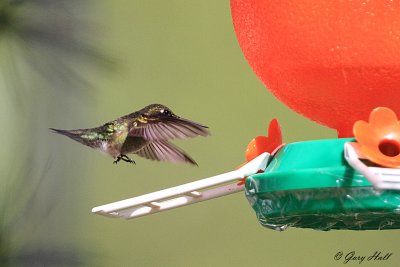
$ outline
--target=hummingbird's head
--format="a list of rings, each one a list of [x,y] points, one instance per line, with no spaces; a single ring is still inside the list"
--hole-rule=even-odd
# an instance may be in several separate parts
[[[163,105],[159,104],[152,104],[148,106],[144,108],[143,108],[141,114],[150,119],[156,119],[171,118],[175,118],[179,117],[177,116],[167,107]]]

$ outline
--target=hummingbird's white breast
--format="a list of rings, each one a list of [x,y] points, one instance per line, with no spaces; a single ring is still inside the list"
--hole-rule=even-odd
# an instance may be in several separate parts
[[[99,150],[105,154],[112,156],[114,158],[115,158],[120,155],[120,147],[116,147],[111,143],[106,141],[102,141],[99,147]]]

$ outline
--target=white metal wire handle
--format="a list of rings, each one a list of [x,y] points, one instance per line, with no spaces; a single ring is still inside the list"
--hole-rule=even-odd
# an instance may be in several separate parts
[[[244,190],[244,185],[238,185],[237,182],[241,179],[254,174],[261,170],[265,170],[269,160],[270,154],[265,152],[254,159],[237,170],[204,179],[151,193],[136,197],[92,208],[92,212],[98,214],[110,217],[122,217],[126,219],[130,219],[155,213],[187,205],[211,199],[242,191]]]
[[[359,158],[364,158],[355,145],[354,147],[352,142],[347,142],[344,146],[344,155],[346,160],[349,164],[352,167],[369,180],[375,188],[379,189],[392,190],[400,190],[400,169],[389,168],[371,167],[366,166]]]

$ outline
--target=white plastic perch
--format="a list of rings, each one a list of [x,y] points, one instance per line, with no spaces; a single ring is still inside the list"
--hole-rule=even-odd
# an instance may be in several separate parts
[[[364,158],[355,145],[354,147],[352,142],[346,142],[344,148],[344,152],[345,158],[351,167],[352,167],[369,180],[375,188],[379,189],[392,190],[400,190],[400,169],[387,168],[375,167],[369,167],[364,164],[359,158]]]
[[[238,192],[245,190],[243,185],[237,185],[239,180],[256,173],[261,170],[265,170],[270,156],[270,153],[263,153],[237,170],[211,177],[159,191],[132,198],[92,208],[92,212],[98,214],[110,217],[121,217],[127,219],[143,216],[175,208]]]

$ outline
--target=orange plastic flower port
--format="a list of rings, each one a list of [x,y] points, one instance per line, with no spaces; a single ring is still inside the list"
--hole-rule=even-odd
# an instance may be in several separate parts
[[[272,154],[276,149],[282,145],[282,138],[281,129],[277,119],[271,119],[268,129],[268,136],[258,136],[252,139],[248,145],[246,151],[246,163],[243,163],[240,167],[265,152],[271,153]],[[244,184],[246,177],[237,184],[239,185]]]
[[[357,121],[353,127],[353,133],[359,145],[359,148],[364,157],[374,163],[385,167],[394,168],[400,168],[400,124],[394,111],[385,107],[378,107],[371,112],[368,123],[364,121]]]
[[[281,128],[276,118],[270,121],[268,129],[268,136],[258,136],[252,139],[250,143],[248,144],[246,152],[246,161],[248,162],[265,152],[271,153],[278,147],[282,144],[282,139]]]

